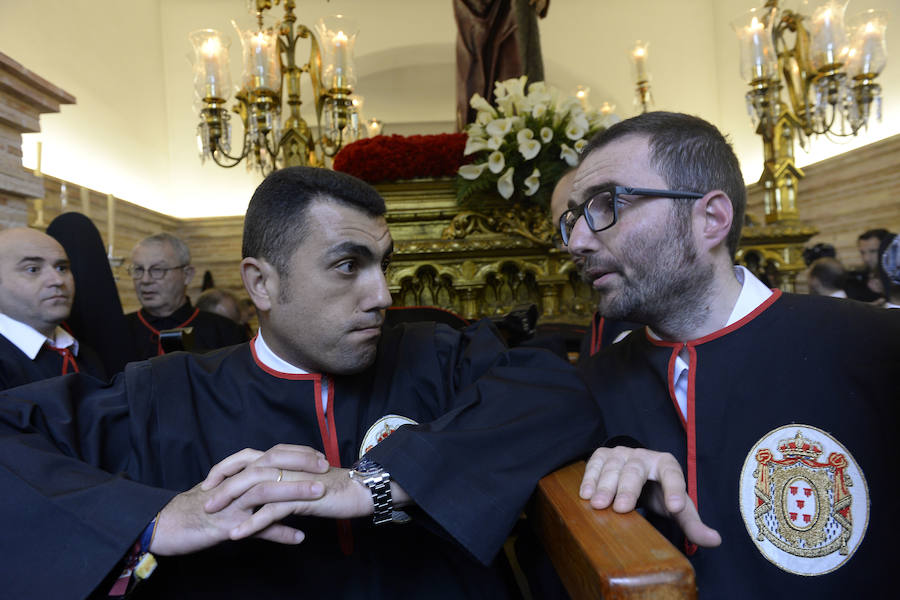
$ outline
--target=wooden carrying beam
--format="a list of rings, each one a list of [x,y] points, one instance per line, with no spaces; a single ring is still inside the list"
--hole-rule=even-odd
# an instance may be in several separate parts
[[[542,478],[536,492],[534,513],[530,517],[556,570],[573,600],[604,598],[610,600],[646,598],[679,599],[696,599],[696,588],[693,568],[687,559],[647,521],[636,512],[618,514],[611,509],[595,510],[577,494],[586,465],[582,460]]]

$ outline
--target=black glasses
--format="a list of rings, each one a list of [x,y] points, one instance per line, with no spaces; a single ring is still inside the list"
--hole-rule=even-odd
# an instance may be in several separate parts
[[[577,221],[583,216],[590,230],[596,233],[610,228],[617,223],[620,200],[619,196],[637,196],[682,199],[696,199],[703,198],[704,194],[693,192],[636,188],[612,185],[599,186],[590,198],[581,204],[564,212],[560,217],[559,226],[563,244],[568,245],[570,235]]]
[[[182,269],[188,265],[181,265],[173,267],[169,267],[151,266],[148,270],[141,266],[132,265],[127,268],[127,273],[135,280],[139,280],[143,278],[145,272],[149,274],[150,278],[154,280],[160,280],[164,278],[170,270]]]

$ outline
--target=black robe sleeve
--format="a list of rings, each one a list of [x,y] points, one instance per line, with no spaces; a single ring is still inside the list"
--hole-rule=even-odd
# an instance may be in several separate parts
[[[2,595],[11,598],[59,597],[62,581],[68,597],[86,597],[116,567],[154,515],[176,494],[127,479],[124,474],[136,468],[131,441],[133,428],[142,428],[141,420],[129,419],[125,378],[119,376],[111,385],[83,375],[66,375],[0,393],[0,515],[0,581],[4,581]],[[90,395],[91,403],[75,401]]]
[[[598,409],[571,365],[545,349],[521,348],[505,351],[502,341],[485,321],[459,332],[438,326],[434,335],[435,353],[450,388],[445,413],[433,422],[402,427],[366,454],[384,466],[423,511],[477,559],[486,564],[491,561],[504,542],[540,477],[591,450],[604,437]]]

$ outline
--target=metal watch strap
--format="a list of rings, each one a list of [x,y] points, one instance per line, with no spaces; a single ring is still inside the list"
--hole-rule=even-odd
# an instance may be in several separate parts
[[[374,524],[378,525],[391,522],[393,519],[393,500],[392,502],[390,479],[388,475],[383,473],[370,478],[365,479],[364,482],[370,490],[372,494],[374,506],[373,520]]]

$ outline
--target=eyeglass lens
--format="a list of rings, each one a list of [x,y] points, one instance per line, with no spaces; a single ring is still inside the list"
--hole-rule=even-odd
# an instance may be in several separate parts
[[[595,232],[608,228],[615,221],[614,194],[610,191],[601,191],[585,203],[567,211],[561,216],[561,231],[563,242],[567,245],[572,231],[579,218],[584,214],[589,228]]]

